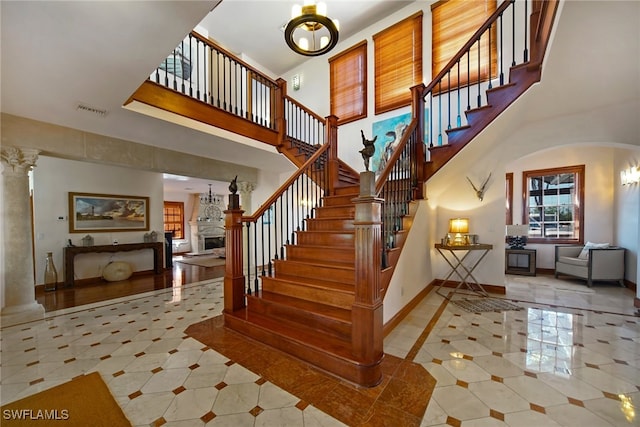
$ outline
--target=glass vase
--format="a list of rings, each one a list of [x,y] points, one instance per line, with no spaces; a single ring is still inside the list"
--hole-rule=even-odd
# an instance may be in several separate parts
[[[44,291],[52,291],[56,290],[57,283],[58,279],[57,272],[53,259],[52,252],[47,252],[47,255],[45,259],[44,280]]]

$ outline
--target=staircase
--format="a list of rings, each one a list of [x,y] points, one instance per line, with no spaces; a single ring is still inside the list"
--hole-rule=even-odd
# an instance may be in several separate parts
[[[296,231],[296,245],[286,245],[286,260],[275,260],[274,275],[262,277],[262,289],[256,294],[246,295],[246,307],[231,313],[225,313],[225,325],[255,339],[275,347],[353,382],[374,385],[379,381],[379,377],[368,378],[367,367],[362,367],[352,353],[352,309],[355,299],[355,231],[354,227],[355,209],[352,199],[358,196],[358,186],[343,186],[337,190],[335,195],[325,197],[323,206],[316,209],[314,218],[306,219],[305,231]]]
[[[184,88],[181,94],[161,87],[158,72],[154,83],[147,81],[131,98],[186,116],[198,119],[272,145],[299,167],[298,171],[252,215],[245,216],[238,206],[230,206],[226,219],[227,269],[225,275],[225,326],[293,355],[335,375],[362,386],[374,386],[381,380],[380,363],[382,359],[382,301],[412,221],[412,200],[422,198],[423,184],[470,142],[533,84],[541,79],[541,67],[558,1],[532,1],[532,14],[526,13],[531,58],[507,68],[509,82],[504,84],[501,70],[499,86],[483,83],[482,94],[478,85],[477,108],[457,108],[465,120],[456,127],[438,128],[429,134],[444,135],[442,144],[428,143],[428,154],[423,151],[424,106],[430,106],[429,125],[452,122],[451,117],[437,116],[430,102],[440,102],[451,94],[434,94],[434,89],[454,68],[480,38],[499,21],[502,25],[502,14],[515,3],[507,0],[427,87],[420,85],[413,87],[413,119],[384,170],[369,191],[355,171],[337,157],[337,117],[322,119],[286,96],[286,82],[262,80],[277,97],[269,117],[250,114],[241,106],[218,111],[215,105],[227,104],[213,99],[189,100]],[[303,124],[290,125],[301,116],[305,117]],[[267,221],[265,215],[272,210],[275,216]]]

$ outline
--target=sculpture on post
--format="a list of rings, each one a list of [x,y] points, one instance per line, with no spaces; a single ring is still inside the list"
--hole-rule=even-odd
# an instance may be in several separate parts
[[[375,151],[375,142],[377,138],[377,134],[371,141],[366,139],[363,131],[361,129],[362,144],[363,142],[364,148],[358,152],[360,152],[363,158],[366,171],[369,171],[369,164],[370,158],[374,155]]]
[[[235,177],[230,183],[228,188],[231,194],[236,194],[238,189],[237,182],[237,174]]]

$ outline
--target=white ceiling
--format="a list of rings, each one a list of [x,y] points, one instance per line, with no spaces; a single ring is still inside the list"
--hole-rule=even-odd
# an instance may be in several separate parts
[[[210,36],[232,52],[249,56],[278,75],[309,58],[294,54],[286,45],[280,27],[289,18],[293,0],[266,1],[225,0],[207,16],[220,1],[0,1],[2,47],[1,56],[1,104],[2,112],[94,133],[272,171],[291,170],[292,165],[281,155],[173,124],[122,108],[125,101],[179,42],[202,21]],[[350,1],[328,0],[329,16],[341,20],[341,37],[348,37],[383,16],[404,6],[411,1]],[[208,181],[196,180],[190,183],[167,181],[167,190],[172,191],[184,186],[197,187],[201,192],[208,188]],[[79,103],[98,109],[108,111],[102,118],[76,108]]]
[[[280,28],[288,19],[294,0],[224,0],[208,15],[218,1],[2,1],[0,5],[1,23],[1,106],[2,112],[90,132],[254,167],[274,172],[292,169],[290,163],[281,155],[166,122],[122,108],[125,101],[179,42],[201,22],[211,37],[233,53],[246,55],[278,76],[308,59],[289,51]],[[588,1],[567,1],[564,5],[558,32],[545,68],[542,85],[522,102],[527,120],[534,121],[615,104],[623,100],[638,100],[640,91],[640,2]],[[407,5],[412,1],[377,0],[326,0],[330,17],[340,19],[341,38],[346,38],[379,19]],[[616,124],[622,140],[640,143],[639,118]],[[107,111],[106,117],[99,117],[76,109],[78,102]],[[196,181],[199,192],[208,190],[207,181]],[[519,123],[503,124],[505,131],[512,131]]]

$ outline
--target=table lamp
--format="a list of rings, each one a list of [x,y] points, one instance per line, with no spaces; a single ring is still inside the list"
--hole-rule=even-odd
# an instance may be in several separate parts
[[[463,245],[467,244],[466,240],[463,235],[466,235],[469,231],[469,218],[453,218],[449,220],[449,233],[454,235],[454,238],[451,244],[454,245]]]
[[[526,244],[529,230],[528,223],[523,225],[507,225],[506,228],[507,243],[510,247],[510,249],[523,249]]]

